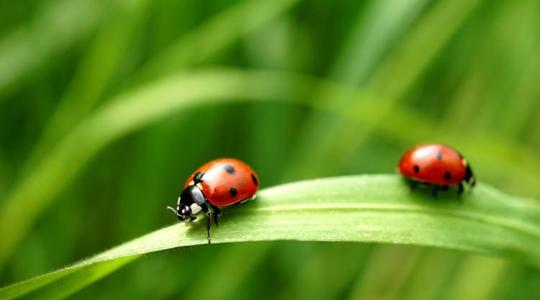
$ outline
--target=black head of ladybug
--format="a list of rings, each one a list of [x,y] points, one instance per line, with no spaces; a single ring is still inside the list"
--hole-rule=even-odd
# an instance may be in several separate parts
[[[206,207],[206,199],[200,188],[195,185],[191,185],[185,188],[178,199],[177,205],[176,209],[170,207],[166,207],[171,210],[174,211],[180,221],[185,221],[190,222],[196,219],[195,215]]]

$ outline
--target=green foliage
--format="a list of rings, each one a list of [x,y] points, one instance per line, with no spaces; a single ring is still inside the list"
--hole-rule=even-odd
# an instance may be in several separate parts
[[[28,0],[0,2],[0,286],[16,283],[1,293],[24,293],[27,298],[67,297],[77,291],[76,299],[169,299],[173,298],[242,299],[537,299],[540,294],[538,263],[538,201],[520,198],[539,198],[540,160],[539,52],[540,48],[540,0],[509,1],[423,0],[346,1],[248,0],[193,1],[177,0],[84,1],[49,1]],[[167,238],[146,248],[158,250],[168,243],[205,242],[199,223],[187,230],[181,224],[153,232],[176,221],[163,207],[174,203],[185,177],[204,162],[223,155],[241,158],[254,167],[265,187],[258,202],[228,212],[223,226],[215,230],[217,245],[189,247],[155,253],[128,265],[139,256],[123,256],[118,253],[132,242],[102,253],[107,248],[138,237],[153,237],[161,231]],[[450,143],[466,155],[482,184],[460,202],[451,193],[434,201],[422,193],[409,194],[395,176],[346,177],[287,185],[283,183],[304,179],[346,175],[393,173],[400,154],[411,145],[431,141]],[[117,259],[53,270],[88,256],[83,264],[104,258],[105,253],[117,253]],[[354,185],[346,191],[325,186],[333,182]],[[170,232],[186,233],[186,239],[170,239]],[[207,280],[194,282],[193,278],[218,278],[209,289]],[[225,241],[267,240],[257,243],[219,243]],[[82,290],[78,290],[109,274],[108,278]],[[328,213],[315,207],[328,202]],[[305,242],[269,241],[289,238]],[[263,227],[267,221],[282,223]],[[262,227],[252,233],[250,225]],[[340,242],[317,243],[334,239]]]
[[[257,200],[245,206],[227,210],[227,214],[220,226],[213,229],[213,243],[223,243],[278,240],[364,242],[381,242],[433,246],[517,258],[540,267],[540,206],[534,203],[515,199],[484,185],[477,187],[474,193],[467,193],[461,197],[454,195],[445,195],[436,199],[431,196],[429,190],[425,193],[410,193],[407,184],[397,176],[380,176],[373,175],[312,180],[279,186],[261,191]],[[101,277],[143,254],[174,248],[206,244],[205,218],[189,225],[183,223],[160,229],[64,269],[0,289],[0,298],[6,299],[25,295],[55,297],[64,296]]]

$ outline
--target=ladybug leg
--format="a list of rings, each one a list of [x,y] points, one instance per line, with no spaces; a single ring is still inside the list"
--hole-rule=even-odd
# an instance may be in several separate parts
[[[432,194],[433,197],[436,198],[437,198],[439,189],[440,189],[440,187],[436,185],[433,185]]]
[[[207,216],[207,225],[206,223],[207,231],[207,236],[208,244],[211,244],[211,228],[212,212],[209,208],[207,204],[206,203],[202,205],[201,204],[201,209]]]
[[[222,215],[221,210],[217,207],[213,205],[210,204],[211,207],[213,211],[212,217],[213,217],[214,224],[217,226],[219,226],[219,219],[220,219]]]
[[[202,210],[207,216],[207,234],[208,244],[211,244],[211,232],[212,220],[217,227],[219,224],[219,219],[222,215],[220,209],[217,207],[213,205],[208,202],[207,202],[202,206]]]
[[[208,244],[211,244],[211,212],[207,212],[207,236]]]
[[[410,191],[411,193],[414,192],[414,191],[417,187],[418,186],[418,182],[413,180],[408,181],[410,182]]]
[[[463,183],[459,183],[457,187],[458,188],[457,193],[459,195],[461,195],[463,193],[464,189]]]

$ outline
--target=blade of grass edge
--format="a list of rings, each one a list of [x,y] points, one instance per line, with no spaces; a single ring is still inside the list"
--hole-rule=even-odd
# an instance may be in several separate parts
[[[194,106],[231,102],[240,99],[249,99],[253,101],[273,100],[282,101],[295,101],[318,108],[320,104],[311,102],[309,97],[314,86],[325,86],[329,89],[336,89],[335,94],[345,93],[355,97],[365,97],[364,93],[341,85],[307,76],[292,73],[271,71],[240,71],[232,69],[207,69],[176,74],[147,85],[119,97],[89,118],[58,143],[57,147],[42,164],[35,166],[34,172],[23,179],[8,195],[0,212],[0,236],[3,242],[0,252],[0,267],[6,260],[43,210],[47,208],[61,191],[93,156],[113,141],[148,125]],[[343,111],[344,116],[365,121],[371,120],[376,114],[377,108],[367,106],[365,110],[354,110],[364,113],[360,115],[349,115]],[[322,109],[334,109],[326,106]]]
[[[468,193],[459,198],[453,193],[445,194],[434,200],[428,190],[411,193],[400,177],[393,175],[363,175],[321,179],[292,183],[262,190],[257,200],[246,205],[228,210],[220,227],[213,228],[213,243],[221,243],[280,240],[315,241],[337,242],[342,241],[395,243],[438,247],[519,259],[539,267],[540,261],[540,206],[534,202],[518,200],[482,183],[472,193]],[[116,247],[66,268],[5,287],[0,289],[0,298],[7,299],[22,296],[41,287],[46,287],[64,277],[95,265],[153,252],[180,247],[207,244],[203,219],[188,225],[182,223],[163,228]],[[103,276],[108,272],[97,269],[93,270]]]

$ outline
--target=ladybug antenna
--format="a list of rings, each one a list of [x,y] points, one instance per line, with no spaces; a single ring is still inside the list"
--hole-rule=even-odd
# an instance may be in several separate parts
[[[177,209],[173,208],[174,207],[167,206],[167,210],[168,209],[174,212],[176,216],[177,215],[178,217],[178,213]]]

